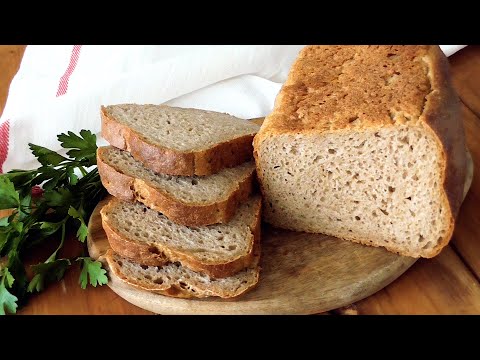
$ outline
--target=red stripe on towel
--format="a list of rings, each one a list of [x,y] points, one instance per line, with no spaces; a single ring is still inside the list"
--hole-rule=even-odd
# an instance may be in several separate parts
[[[75,69],[76,66],[79,58],[80,52],[82,45],[74,45],[72,51],[72,52],[68,66],[64,74],[60,79],[60,80],[56,96],[57,97],[64,95],[67,92],[69,79]]]
[[[9,144],[9,132],[10,128],[9,119],[2,124],[0,126],[0,173],[3,173],[3,165],[6,160],[8,152]]]

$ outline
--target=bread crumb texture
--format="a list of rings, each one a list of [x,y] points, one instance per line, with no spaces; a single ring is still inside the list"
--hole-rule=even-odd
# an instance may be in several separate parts
[[[141,204],[121,201],[113,199],[102,209],[102,219],[121,236],[127,240],[147,245],[154,251],[161,252],[165,247],[179,253],[186,253],[193,259],[203,264],[224,264],[251,253],[254,238],[251,228],[259,211],[260,202],[259,197],[253,197],[241,205],[233,219],[228,224],[217,224],[208,226],[192,227],[176,224],[159,212],[152,210]]]
[[[151,144],[180,151],[202,151],[223,142],[249,135],[255,135],[259,126],[228,114],[204,110],[173,107],[158,105],[119,104],[106,107],[107,113],[118,122],[130,128],[139,134]]]
[[[276,226],[296,230],[323,233],[373,246],[381,246],[404,255],[432,257],[448,242],[453,230],[453,217],[443,188],[445,173],[445,155],[441,142],[425,121],[424,113],[432,93],[440,91],[431,87],[432,67],[429,46],[309,46],[302,50],[276,100],[274,112],[268,116],[254,142],[257,170],[265,200],[264,216],[266,221]]]
[[[201,273],[192,271],[187,268],[181,266],[178,262],[170,263],[161,267],[140,265],[126,258],[112,252],[107,255],[107,260],[112,271],[123,281],[142,289],[170,296],[187,298],[216,296],[224,298],[229,298],[237,296],[243,293],[252,287],[258,282],[259,274],[259,269],[257,266],[243,270],[231,277],[219,279],[215,279]]]
[[[204,204],[210,204],[217,201],[226,200],[230,194],[238,188],[238,184],[251,175],[254,170],[254,162],[246,162],[236,167],[223,169],[219,173],[208,176],[179,176],[158,174],[146,168],[138,161],[133,158],[129,152],[110,146],[100,148],[101,157],[104,162],[118,171],[131,177],[139,179],[145,182],[151,187],[157,189],[166,193],[172,197],[185,203]]]

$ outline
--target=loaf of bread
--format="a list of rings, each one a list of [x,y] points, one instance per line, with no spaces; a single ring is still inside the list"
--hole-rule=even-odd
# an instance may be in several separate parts
[[[438,46],[308,46],[301,51],[290,71],[288,78],[276,99],[274,110],[267,118],[254,140],[254,153],[265,206],[264,211],[265,220],[275,226],[300,231],[323,233],[367,245],[380,246],[403,255],[415,257],[433,257],[448,243],[452,235],[456,216],[461,203],[466,164],[464,132],[459,110],[459,100],[452,86],[447,59]]]
[[[143,265],[161,266],[169,262],[180,262],[182,266],[191,270],[204,273],[214,278],[229,277],[251,265],[254,259],[254,247],[260,240],[261,199],[259,195],[253,196],[240,207],[233,218],[226,224],[221,224],[199,227],[189,227],[172,222],[162,214],[150,209],[139,203],[125,202],[114,198],[101,209],[102,224],[107,236],[111,248],[117,253]]]
[[[239,205],[247,200],[251,192],[255,168],[253,161],[231,168],[223,169],[219,173],[208,176],[178,176],[158,174],[146,168],[132,157],[129,153],[111,146],[99,148],[97,152],[97,164],[102,183],[110,194],[120,199],[127,201],[138,200],[150,208],[161,212],[171,220],[179,224],[190,226],[201,226],[219,223],[226,223],[233,217]]]
[[[172,107],[164,105],[151,105],[121,104],[101,107],[102,129],[102,136],[112,145],[120,149],[129,151],[134,158],[142,163],[145,167],[162,174],[191,176],[196,175],[204,176],[214,174],[225,168],[237,166],[252,159],[252,140],[260,126],[227,114],[210,111]]]

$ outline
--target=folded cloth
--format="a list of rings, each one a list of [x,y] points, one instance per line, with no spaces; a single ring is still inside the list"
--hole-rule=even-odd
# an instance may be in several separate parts
[[[289,68],[303,45],[275,46],[271,45],[219,46],[101,46],[76,45],[72,46],[27,46],[20,68],[10,85],[9,96],[0,123],[0,173],[16,168],[25,169],[37,167],[38,163],[28,149],[29,142],[63,153],[55,135],[69,131],[78,132],[82,129],[88,129],[97,134],[100,144],[105,143],[100,137],[100,105],[123,103],[148,103],[197,108],[225,112],[246,119],[265,116],[272,110],[275,97],[286,78]],[[462,45],[441,45],[448,56],[460,49]]]
[[[439,45],[446,56],[450,56],[454,54],[456,52],[467,46],[468,45]]]

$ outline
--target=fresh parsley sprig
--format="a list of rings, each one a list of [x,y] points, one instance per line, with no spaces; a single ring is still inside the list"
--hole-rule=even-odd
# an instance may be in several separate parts
[[[12,209],[11,215],[0,219],[0,314],[15,313],[18,307],[26,302],[29,293],[42,291],[50,282],[62,280],[66,270],[75,262],[81,262],[82,269],[79,281],[82,288],[86,288],[88,281],[94,286],[106,284],[108,280],[100,262],[84,257],[74,259],[58,258],[58,252],[63,246],[67,230],[74,230],[78,239],[84,244],[87,234],[86,222],[97,203],[107,193],[101,183],[96,164],[96,136],[87,130],[81,130],[79,136],[71,132],[57,136],[63,148],[68,149],[66,157],[44,147],[29,143],[31,151],[41,164],[39,168],[31,170],[13,170],[0,176],[0,209]],[[22,261],[25,252],[46,241],[58,241],[57,233],[61,233],[58,248],[43,262],[32,266],[34,276],[31,280],[27,278],[25,266]],[[43,189],[43,195],[36,196],[40,185]]]

